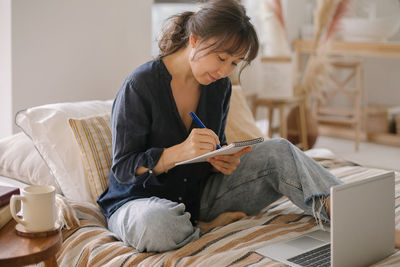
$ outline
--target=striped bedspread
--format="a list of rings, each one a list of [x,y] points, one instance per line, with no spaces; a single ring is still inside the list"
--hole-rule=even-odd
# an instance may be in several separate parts
[[[254,252],[255,250],[268,244],[292,238],[318,228],[313,217],[304,215],[302,211],[284,197],[267,207],[256,216],[249,216],[223,227],[217,228],[203,235],[200,239],[185,246],[180,249],[164,253],[139,253],[134,248],[125,246],[114,234],[107,230],[105,220],[98,207],[87,203],[71,202],[58,195],[57,204],[61,208],[65,222],[63,230],[63,245],[57,255],[58,266],[197,266],[203,266],[207,267],[216,266],[286,266]],[[320,162],[335,175],[347,182],[359,180],[385,171],[355,166],[349,163],[329,160]],[[400,174],[396,173],[396,227],[400,229]],[[374,266],[400,266],[400,251],[397,252]]]

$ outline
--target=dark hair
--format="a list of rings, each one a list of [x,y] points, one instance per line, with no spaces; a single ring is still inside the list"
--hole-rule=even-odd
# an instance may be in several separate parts
[[[226,52],[233,55],[244,55],[244,63],[239,72],[239,77],[242,70],[257,56],[259,47],[258,38],[255,30],[249,18],[246,14],[245,8],[236,0],[213,0],[207,2],[198,12],[184,12],[168,18],[169,23],[164,27],[161,39],[159,40],[160,58],[172,54],[188,44],[190,34],[192,33],[200,37],[200,42],[208,41],[211,38],[216,38],[215,42],[200,50],[211,48],[212,52]]]

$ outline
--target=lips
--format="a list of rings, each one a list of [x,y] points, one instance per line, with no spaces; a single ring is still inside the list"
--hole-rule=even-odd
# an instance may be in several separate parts
[[[214,82],[218,79],[216,78],[210,74],[208,72],[209,77],[213,83]]]

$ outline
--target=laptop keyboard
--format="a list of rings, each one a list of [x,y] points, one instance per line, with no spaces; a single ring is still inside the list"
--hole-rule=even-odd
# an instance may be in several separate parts
[[[297,264],[301,266],[310,267],[325,267],[325,266],[329,267],[330,265],[330,257],[331,253],[330,244],[329,244],[322,246],[315,249],[299,255],[292,258],[288,259],[289,262],[292,262]]]

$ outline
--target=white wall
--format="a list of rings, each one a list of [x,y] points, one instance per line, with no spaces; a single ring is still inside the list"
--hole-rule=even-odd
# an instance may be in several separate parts
[[[0,0],[0,138],[2,135],[2,133],[8,134],[12,132],[12,116],[11,93],[11,35],[11,0]]]
[[[137,66],[151,59],[151,10],[153,1],[145,0],[127,0],[111,1],[105,0],[37,0],[33,1],[25,0],[0,0],[3,5],[9,4],[11,8],[11,40],[12,50],[10,66],[12,70],[11,79],[11,86],[1,82],[1,92],[5,91],[7,101],[11,103],[12,118],[18,110],[43,104],[59,102],[99,99],[110,99],[114,97],[116,92],[127,75]],[[0,108],[0,125],[9,124],[9,106],[3,104]],[[11,133],[7,127],[1,127],[0,132],[0,137]],[[2,18],[0,29],[7,28],[7,23]],[[3,48],[0,55],[7,50]]]
[[[399,74],[400,66],[400,58],[393,59],[385,58],[363,58],[364,73],[364,78],[365,90],[367,99],[367,103],[372,104],[376,104],[391,107],[400,106],[400,78]]]

